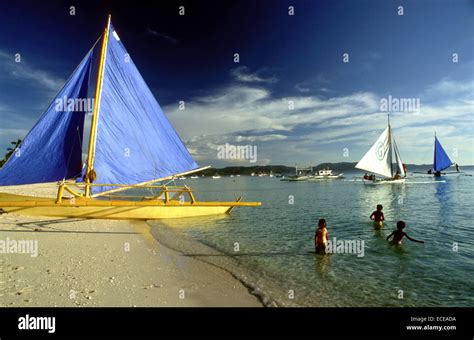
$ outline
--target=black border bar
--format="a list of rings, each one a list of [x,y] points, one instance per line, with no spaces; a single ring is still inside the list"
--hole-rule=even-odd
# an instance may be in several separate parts
[[[1,308],[0,313],[0,340],[19,337],[67,337],[71,336],[88,337],[135,337],[153,335],[163,338],[174,338],[178,337],[195,338],[199,336],[226,338],[231,336],[244,337],[277,337],[294,338],[299,337],[324,338],[370,336],[397,338],[439,338],[441,337],[474,339],[474,308]],[[18,330],[19,318],[27,315],[39,317],[55,316],[55,333],[50,334],[45,330]],[[407,330],[409,325],[456,326],[456,330]],[[411,318],[427,318],[424,322],[415,321]]]

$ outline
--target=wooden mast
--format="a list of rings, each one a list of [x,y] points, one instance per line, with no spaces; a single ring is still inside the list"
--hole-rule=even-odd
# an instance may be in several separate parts
[[[393,168],[392,164],[393,158],[392,159],[393,154],[392,141],[392,136],[390,122],[390,118],[389,114],[387,114],[388,120],[388,130],[389,148],[389,156],[390,168],[391,178],[393,179],[394,177],[393,172]]]
[[[97,132],[98,117],[100,109],[100,104],[104,74],[105,62],[106,58],[108,41],[110,24],[111,22],[111,16],[109,13],[107,25],[104,31],[98,74],[95,92],[94,109],[92,118],[90,136],[88,152],[86,173],[85,174],[85,197],[91,197],[91,179],[92,175],[94,168],[94,161],[96,144]]]

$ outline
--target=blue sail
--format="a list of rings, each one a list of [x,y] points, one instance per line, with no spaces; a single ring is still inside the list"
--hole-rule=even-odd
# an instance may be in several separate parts
[[[92,48],[76,69],[53,101],[7,162],[0,170],[0,186],[51,182],[75,177],[81,174],[82,139],[84,127],[85,112],[87,108],[87,99],[89,80],[93,56]]]
[[[443,148],[436,136],[435,137],[434,158],[434,163],[433,168],[435,172],[441,171],[445,169],[450,167],[453,164],[449,157]]]
[[[97,136],[95,146],[95,155],[93,167],[96,173],[95,183],[104,184],[134,184],[146,182],[191,170],[198,167],[183,143],[163,112],[120,40],[111,24],[105,60],[104,75],[102,87],[100,108],[97,124]],[[92,193],[98,193],[115,187],[92,187]]]

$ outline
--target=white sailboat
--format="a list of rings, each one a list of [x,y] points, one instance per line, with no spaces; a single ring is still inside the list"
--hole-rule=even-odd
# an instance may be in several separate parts
[[[388,124],[386,128],[377,140],[355,167],[358,169],[369,171],[372,175],[364,175],[363,181],[367,184],[400,183],[404,183],[406,175],[406,168],[401,159],[401,157],[391,130],[390,121],[388,117]],[[392,164],[394,158],[396,165],[395,173]],[[374,175],[384,176],[382,178],[378,178]]]

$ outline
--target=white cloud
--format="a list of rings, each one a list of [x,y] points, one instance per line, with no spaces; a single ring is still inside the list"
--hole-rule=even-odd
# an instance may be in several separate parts
[[[0,128],[0,137],[1,139],[10,140],[15,140],[19,138],[23,138],[28,132],[28,130],[22,129],[6,129],[2,128],[1,130]]]
[[[322,74],[318,74],[317,76],[313,77],[297,84],[293,87],[299,92],[304,93],[313,92],[315,93],[320,92],[325,94],[333,91],[329,88],[331,81],[329,77]]]
[[[296,84],[295,87],[296,90],[300,92],[305,93],[310,92],[310,88],[306,87],[301,84]]]
[[[247,82],[270,83],[274,83],[279,80],[273,75],[266,75],[267,72],[265,70],[261,70],[256,72],[250,72],[250,69],[246,66],[240,66],[231,70],[231,74],[236,81],[243,82]]]
[[[429,86],[424,93],[424,96],[429,98],[436,97],[446,98],[448,96],[459,96],[470,95],[472,99],[474,88],[474,82],[472,81],[460,82],[452,80],[448,78],[443,78],[442,80],[436,83]]]
[[[260,87],[231,85],[205,97],[195,98],[186,103],[186,110],[180,111],[175,105],[164,108],[170,119],[195,155],[201,159],[214,160],[217,145],[227,143],[253,143],[259,146],[259,156],[272,160],[292,160],[299,157],[310,160],[316,156],[322,161],[341,161],[341,159],[331,159],[324,149],[350,147],[352,158],[344,161],[355,161],[364,154],[386,125],[386,113],[380,111],[380,96],[370,92],[358,92],[343,96],[327,98],[305,95],[274,98],[270,90]],[[391,121],[401,154],[406,153],[405,162],[427,162],[431,159],[433,133],[436,129],[446,144],[463,150],[464,163],[473,163],[472,141],[474,109],[474,97],[471,84],[444,80],[431,86],[421,94],[421,108],[419,113],[392,113]],[[459,94],[449,100],[430,102],[432,93],[448,89]],[[294,101],[294,110],[290,110],[288,106],[289,101]]]
[[[150,28],[146,28],[146,33],[152,36],[157,38],[162,39],[172,44],[177,44],[178,42],[179,41],[175,38],[166,34],[159,32]]]
[[[58,91],[65,84],[65,80],[57,77],[46,71],[34,68],[22,59],[22,61],[18,63],[15,62],[15,53],[10,53],[0,50],[0,69],[2,73],[1,79],[9,78],[16,81],[33,82],[38,85],[47,90],[54,91]]]
[[[268,134],[270,135],[254,136],[236,136],[236,141],[237,143],[250,142],[254,143],[255,142],[266,142],[271,141],[284,140],[288,138],[286,135],[276,134]]]

